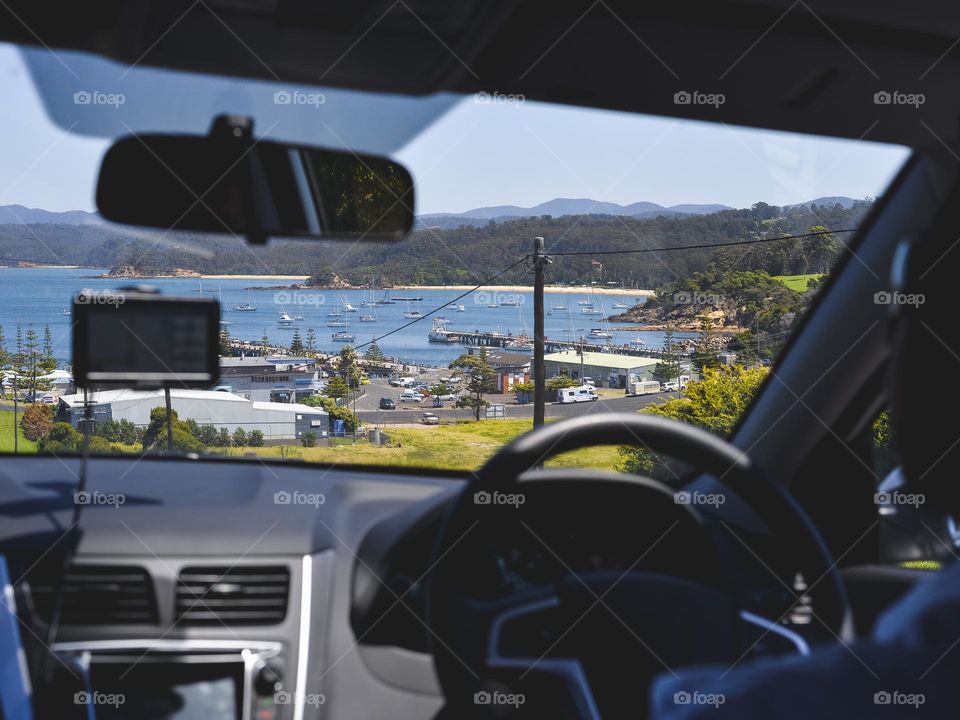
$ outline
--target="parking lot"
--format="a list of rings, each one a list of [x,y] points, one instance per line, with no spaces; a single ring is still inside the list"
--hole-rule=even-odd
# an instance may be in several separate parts
[[[373,379],[370,384],[363,386],[364,395],[356,400],[356,411],[361,421],[367,425],[400,424],[419,423],[423,412],[427,411],[436,413],[443,422],[474,419],[470,408],[455,408],[455,401],[446,401],[443,408],[432,408],[432,400],[428,396],[420,403],[399,401],[405,388],[390,386],[387,379]],[[664,401],[672,397],[664,393],[637,397],[621,396],[618,391],[613,393],[603,392],[601,399],[595,402],[570,404],[547,403],[546,416],[550,418],[563,418],[598,412],[635,412],[650,404]],[[533,418],[533,403],[518,405],[513,393],[505,394],[486,394],[483,398],[492,404],[504,404],[507,418]],[[431,384],[450,373],[446,370],[439,370],[417,377]],[[379,410],[379,400],[384,397],[394,400],[398,406],[395,410]]]

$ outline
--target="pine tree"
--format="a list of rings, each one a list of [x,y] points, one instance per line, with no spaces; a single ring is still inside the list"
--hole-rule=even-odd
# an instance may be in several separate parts
[[[4,368],[11,363],[12,359],[6,347],[6,341],[4,331],[2,325],[0,325],[0,397],[5,397],[5,392],[3,383],[5,376],[5,372]]]
[[[303,354],[304,350],[304,345],[298,329],[295,329],[293,335],[290,347],[290,351],[295,355]]]
[[[375,341],[372,341],[365,353],[364,358],[369,361],[377,363],[386,361],[386,357]]]
[[[41,367],[44,374],[49,374],[57,368],[58,364],[54,354],[54,345],[51,330],[49,324],[46,324],[44,329],[43,352],[43,356],[41,360]]]
[[[672,326],[669,326],[665,329],[661,360],[655,366],[653,372],[653,376],[659,380],[664,381],[669,381],[678,380],[681,373],[680,355],[677,351],[674,339],[674,332]]]
[[[308,328],[306,333],[305,346],[307,351],[311,353],[316,352],[316,334],[313,328]]]
[[[713,322],[711,318],[707,316],[703,316],[700,321],[700,328],[698,337],[695,344],[693,364],[702,375],[704,368],[714,368],[720,365],[715,340],[715,336]]]

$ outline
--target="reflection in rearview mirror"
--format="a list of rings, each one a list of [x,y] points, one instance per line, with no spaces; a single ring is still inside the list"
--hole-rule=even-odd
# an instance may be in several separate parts
[[[104,218],[119,223],[186,231],[231,233],[245,236],[252,242],[263,242],[268,237],[313,237],[381,240],[399,240],[413,227],[413,180],[404,166],[385,158],[252,139],[243,118],[217,118],[210,136],[138,135],[121,138],[105,153],[97,188],[97,207]]]

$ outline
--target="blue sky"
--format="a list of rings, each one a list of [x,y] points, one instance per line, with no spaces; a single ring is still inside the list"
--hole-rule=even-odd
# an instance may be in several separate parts
[[[882,191],[907,156],[903,148],[745,129],[717,124],[673,120],[523,102],[479,103],[473,97],[464,99],[395,155],[411,169],[417,182],[417,212],[459,212],[475,207],[506,204],[529,206],[557,197],[590,198],[624,204],[646,200],[668,206],[680,203],[719,203],[743,208],[759,200],[780,206],[827,195],[874,196]],[[46,115],[17,49],[0,45],[0,126],[5,131],[0,139],[0,204],[18,204],[52,210],[93,209],[93,192],[99,160],[108,145],[106,140],[73,135],[57,127]]]

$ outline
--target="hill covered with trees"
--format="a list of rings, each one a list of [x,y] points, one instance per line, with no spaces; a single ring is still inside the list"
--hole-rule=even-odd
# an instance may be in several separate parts
[[[401,242],[347,241],[274,241],[263,247],[249,246],[240,238],[134,229],[109,224],[77,225],[56,224],[0,225],[0,263],[67,264],[107,268],[128,267],[143,275],[170,274],[178,270],[214,274],[299,274],[321,278],[335,276],[356,287],[374,281],[381,287],[397,284],[466,284],[480,281],[510,264],[530,251],[533,236],[545,236],[548,251],[588,253],[578,257],[557,257],[547,273],[549,282],[614,282],[628,287],[655,288],[707,270],[712,263],[721,269],[762,270],[772,275],[815,273],[832,260],[849,234],[838,234],[828,241],[816,238],[721,249],[701,248],[671,252],[591,257],[590,253],[657,247],[699,246],[806,232],[818,225],[835,231],[857,227],[872,203],[865,199],[848,208],[842,205],[781,208],[758,202],[751,208],[684,217],[632,218],[600,215],[524,217],[502,222],[491,221],[483,226],[417,230]],[[500,282],[529,283],[529,271],[521,266]]]

